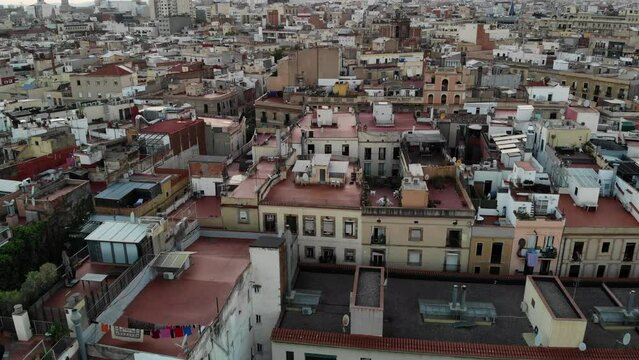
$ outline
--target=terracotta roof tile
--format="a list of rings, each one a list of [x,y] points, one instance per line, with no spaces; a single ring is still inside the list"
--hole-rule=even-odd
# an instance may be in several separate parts
[[[393,338],[325,332],[309,330],[299,330],[280,328],[275,328],[270,339],[274,342],[335,347],[350,348],[397,352],[425,353],[476,358],[507,359],[552,359],[573,360],[596,359],[619,360],[634,360],[639,358],[639,349],[625,349],[595,348],[582,352],[575,348],[556,348],[485,344],[450,342],[403,338]]]
[[[133,71],[126,66],[114,64],[110,64],[102,67],[92,72],[85,75],[86,76],[124,76],[133,74]]]

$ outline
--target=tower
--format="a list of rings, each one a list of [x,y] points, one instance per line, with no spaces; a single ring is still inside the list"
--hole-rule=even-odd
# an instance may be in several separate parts
[[[70,5],[69,4],[69,0],[61,0],[59,11],[61,13],[68,13],[71,9]]]

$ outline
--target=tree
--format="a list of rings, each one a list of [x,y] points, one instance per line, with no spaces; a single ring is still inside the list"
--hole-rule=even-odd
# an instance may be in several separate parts
[[[277,48],[271,52],[272,57],[273,56],[276,63],[282,58],[284,57],[284,49],[282,48]]]

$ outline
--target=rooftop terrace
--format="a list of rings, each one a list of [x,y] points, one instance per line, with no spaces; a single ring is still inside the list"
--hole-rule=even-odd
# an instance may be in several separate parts
[[[124,311],[123,315],[114,324],[127,327],[129,319],[147,322],[158,325],[210,325],[218,314],[215,304],[217,300],[221,307],[225,303],[237,280],[249,265],[249,247],[253,240],[241,239],[201,238],[185,250],[195,252],[191,257],[191,265],[177,280],[166,280],[159,276],[150,282],[135,298]],[[100,340],[101,344],[171,356],[180,357],[182,350],[175,346],[176,339],[154,339],[147,336],[143,343],[128,342],[112,339],[108,333]],[[197,340],[198,335],[188,337],[191,345]],[[198,306],[203,304],[209,304],[209,306]]]
[[[547,359],[568,358],[606,358],[631,359],[639,356],[639,340],[634,336],[627,349],[619,350],[616,341],[622,337],[625,331],[605,330],[600,326],[591,322],[589,317],[584,341],[589,349],[585,354],[576,349],[550,348],[536,348],[527,346],[522,334],[531,332],[532,328],[525,315],[521,312],[520,305],[524,292],[524,279],[500,278],[455,277],[423,272],[400,272],[390,271],[384,297],[384,314],[383,339],[358,335],[342,334],[341,316],[349,311],[349,298],[354,278],[353,270],[332,268],[329,273],[314,267],[302,267],[293,289],[319,290],[322,294],[316,314],[303,316],[300,312],[287,311],[283,314],[279,329],[274,332],[274,339],[297,343],[312,343],[326,346],[367,348],[389,351],[445,353],[482,358],[543,358]],[[468,301],[493,303],[498,316],[493,326],[474,326],[458,328],[449,323],[425,323],[419,314],[418,298],[449,301],[453,284],[466,284],[468,288]],[[572,283],[566,283],[567,293],[576,295],[574,300],[582,314],[590,314],[593,306],[616,306],[601,287],[601,283],[581,284],[575,290]],[[622,288],[622,292],[627,293],[628,288]]]

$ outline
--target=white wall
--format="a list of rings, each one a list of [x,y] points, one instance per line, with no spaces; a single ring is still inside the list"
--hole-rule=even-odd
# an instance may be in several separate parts
[[[203,196],[217,196],[216,189],[216,184],[224,182],[222,178],[202,177],[191,177],[192,191],[204,191]]]
[[[558,86],[531,86],[527,87],[528,92],[530,100],[543,101],[549,101],[547,96],[552,95],[551,102],[563,102],[568,101],[570,94],[570,88],[567,86]]]
[[[447,356],[435,354],[413,353],[403,353],[380,350],[356,349],[331,347],[315,345],[304,345],[280,343],[273,343],[273,359],[283,360],[286,359],[286,352],[291,351],[294,355],[294,359],[304,360],[307,353],[315,354],[330,355],[336,356],[337,360],[360,360],[364,359],[385,360],[418,360],[439,359],[444,360],[469,359],[466,357]]]

